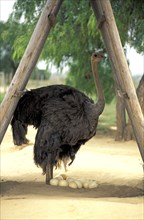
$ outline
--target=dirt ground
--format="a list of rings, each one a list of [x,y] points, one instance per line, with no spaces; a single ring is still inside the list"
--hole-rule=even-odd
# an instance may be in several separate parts
[[[68,169],[66,175],[70,177],[83,178],[97,181],[99,187],[92,189],[72,189],[68,187],[52,186],[45,185],[45,176],[43,176],[40,168],[36,167],[33,161],[33,145],[31,144],[25,147],[14,147],[12,140],[11,130],[9,127],[1,146],[1,219],[6,220],[10,219],[17,220],[17,219],[30,220],[59,219],[57,220],[71,219],[124,220],[144,220],[144,191],[142,162],[138,148],[134,141],[126,142],[116,142],[110,137],[103,137],[98,135],[85,144],[78,153],[74,162]],[[28,137],[33,144],[34,142],[35,130],[30,126]],[[65,173],[63,169],[54,171],[55,175],[61,173]]]

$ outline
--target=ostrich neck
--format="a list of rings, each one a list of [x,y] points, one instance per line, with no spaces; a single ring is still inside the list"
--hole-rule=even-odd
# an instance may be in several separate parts
[[[92,63],[92,70],[94,78],[96,89],[97,91],[98,101],[104,101],[105,99],[103,91],[99,77],[98,72],[98,65],[97,67],[98,63],[97,62],[93,62],[95,63]]]

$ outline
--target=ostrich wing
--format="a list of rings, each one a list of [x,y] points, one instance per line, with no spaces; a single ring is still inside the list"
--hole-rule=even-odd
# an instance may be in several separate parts
[[[67,146],[74,146],[78,143],[80,145],[84,143],[89,139],[95,134],[95,128],[93,129],[87,116],[83,104],[76,104],[76,99],[69,101],[69,102],[64,98],[57,98],[49,99],[42,108],[42,120],[37,132],[34,149],[35,158],[35,162],[41,166],[42,163],[49,163],[48,158],[48,154],[52,155],[51,159],[51,163],[55,164],[55,161],[59,155],[61,149],[60,147],[64,145]]]
[[[27,91],[19,101],[15,111],[14,114],[14,119],[16,120],[23,121],[21,122],[31,125],[35,125],[33,126],[38,127],[40,123],[41,119],[41,107],[40,109],[41,104],[40,101],[41,101],[39,96],[34,94],[32,91]]]

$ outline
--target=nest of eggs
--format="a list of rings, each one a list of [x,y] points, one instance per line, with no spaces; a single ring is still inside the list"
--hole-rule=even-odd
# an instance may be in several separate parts
[[[98,185],[96,181],[94,180],[78,179],[68,177],[64,174],[61,174],[61,175],[54,178],[50,180],[50,185],[54,186],[69,187],[75,189],[79,189],[83,188],[88,189],[96,188]]]

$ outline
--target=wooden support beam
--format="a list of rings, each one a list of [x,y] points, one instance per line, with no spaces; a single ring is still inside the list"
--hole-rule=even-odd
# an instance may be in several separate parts
[[[16,72],[12,81],[10,85],[7,93],[0,107],[0,143],[1,143],[8,126],[14,111],[18,102],[20,98],[20,95],[25,88],[26,85],[29,79],[30,75],[32,71],[35,66],[43,47],[51,28],[55,22],[55,18],[63,1],[64,0],[47,0],[46,4],[42,12],[34,31],[32,35],[28,45],[23,56]]]
[[[91,0],[91,2],[95,15],[97,19],[98,27],[100,29],[104,42],[112,67],[117,86],[118,86],[118,92],[120,96],[124,97],[126,108],[133,127],[133,129],[135,136],[139,149],[143,161],[144,163],[144,120],[143,116],[138,100],[136,93],[130,73],[129,69],[124,52],[122,46],[120,38],[111,6],[110,1],[108,0]]]

